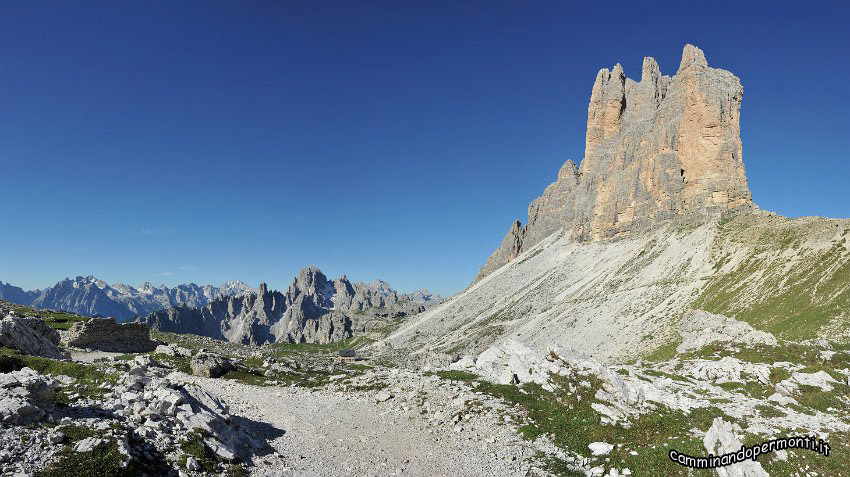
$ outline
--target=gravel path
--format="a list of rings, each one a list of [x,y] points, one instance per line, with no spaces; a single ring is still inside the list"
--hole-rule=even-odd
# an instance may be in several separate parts
[[[257,458],[252,475],[317,476],[379,476],[402,475],[429,476],[514,476],[540,473],[527,461],[535,451],[518,437],[514,429],[503,421],[505,409],[498,409],[499,404],[452,384],[433,379],[407,375],[392,382],[390,388],[395,397],[384,402],[376,402],[376,392],[313,391],[300,388],[258,387],[225,380],[184,376],[221,397],[230,407],[231,413],[256,422],[250,425],[266,438],[277,453]],[[451,409],[463,404],[467,398],[484,400],[486,410],[456,422],[451,417]]]

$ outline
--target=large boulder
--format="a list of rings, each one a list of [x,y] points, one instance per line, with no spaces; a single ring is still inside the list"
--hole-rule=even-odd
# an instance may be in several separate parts
[[[221,377],[229,371],[235,369],[235,366],[230,359],[223,356],[212,353],[202,351],[195,355],[192,359],[190,364],[193,374],[199,376],[213,378]]]
[[[46,325],[43,320],[29,317],[23,318],[11,314],[0,320],[0,345],[18,350],[26,354],[63,360],[64,356],[57,346],[58,342],[58,333]]]
[[[747,323],[721,315],[709,313],[701,310],[693,310],[684,317],[680,331],[683,341],[677,348],[678,354],[693,350],[697,350],[712,343],[721,342],[741,344],[749,346],[761,344],[775,346],[778,342],[773,335],[767,332],[756,330]]]
[[[29,368],[25,367],[21,370],[0,374],[0,422],[7,425],[19,425],[28,424],[40,420],[52,409],[55,389],[60,386],[59,382],[50,377],[41,375]]]
[[[515,384],[532,382],[543,385],[548,383],[550,373],[557,373],[560,368],[560,364],[546,359],[539,353],[514,340],[508,340],[490,347],[479,355],[475,362],[475,367],[482,376],[491,381],[501,384]]]
[[[740,427],[727,422],[719,417],[714,419],[713,424],[707,432],[703,440],[706,451],[710,454],[717,456],[740,451],[743,443],[737,437],[735,431],[740,431]],[[720,477],[769,477],[769,474],[764,470],[759,462],[751,460],[747,461],[725,467],[716,468],[717,475]]]
[[[233,460],[237,457],[248,463],[262,445],[262,441],[256,439],[241,425],[241,421],[230,415],[228,407],[220,398],[196,385],[176,383],[163,375],[164,370],[143,365],[134,367],[120,378],[106,406],[125,419],[138,425],[138,433],[152,442],[173,442],[190,431],[195,431],[204,436],[205,444],[222,460]]]
[[[65,346],[103,351],[127,353],[149,352],[155,350],[158,344],[150,338],[148,325],[140,323],[118,323],[112,318],[97,318],[74,324],[69,330],[62,335],[62,342]]]

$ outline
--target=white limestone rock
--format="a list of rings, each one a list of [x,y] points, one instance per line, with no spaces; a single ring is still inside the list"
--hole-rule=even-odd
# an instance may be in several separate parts
[[[588,445],[588,446],[593,456],[600,456],[607,455],[613,450],[615,446],[611,444],[603,442],[594,442]]]
[[[0,321],[0,346],[16,349],[26,354],[56,359],[64,359],[65,357],[58,347],[57,332],[46,326],[43,320],[28,317],[24,318],[9,314]]]
[[[732,452],[738,452],[741,448],[742,444],[736,435],[736,431],[741,431],[740,427],[727,422],[719,417],[714,419],[713,424],[707,432],[703,440],[704,445],[708,454],[721,455]],[[748,460],[748,461],[724,467],[720,467],[716,469],[718,477],[769,477],[769,475],[762,467],[760,463],[756,461]]]
[[[683,341],[677,348],[677,353],[683,353],[688,351],[700,349],[712,343],[718,342],[735,343],[751,346],[761,344],[773,346],[777,345],[777,340],[772,334],[754,329],[747,323],[720,315],[710,313],[700,310],[693,310],[685,316],[680,331]]]
[[[42,375],[27,367],[26,367],[18,371],[0,374],[0,422],[12,425],[20,425],[39,421],[51,411],[54,404],[53,400],[55,389],[59,387],[59,382],[50,377]]]

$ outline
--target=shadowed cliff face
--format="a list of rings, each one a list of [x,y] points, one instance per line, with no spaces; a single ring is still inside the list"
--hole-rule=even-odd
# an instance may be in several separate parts
[[[686,44],[678,72],[672,77],[662,75],[654,58],[644,58],[640,83],[626,78],[621,65],[600,70],[593,85],[588,111],[585,157],[579,168],[570,160],[563,166],[556,181],[530,204],[527,224],[514,223],[501,245],[480,271],[476,282],[561,228],[567,236],[577,240],[593,241],[651,230],[660,221],[696,223],[707,217],[732,211],[752,209],[752,203],[742,160],[739,119],[743,91],[739,79],[727,71],[709,67],[701,50]]]

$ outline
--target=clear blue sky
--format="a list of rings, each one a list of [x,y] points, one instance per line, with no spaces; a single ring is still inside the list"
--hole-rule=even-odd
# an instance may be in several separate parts
[[[0,215],[0,279],[28,288],[45,287],[67,276],[93,274],[110,282],[216,283],[235,278],[283,289],[302,266],[316,264],[331,276],[347,273],[354,280],[386,279],[401,291],[425,287],[447,295],[464,288],[503,236],[513,218],[526,218],[526,207],[554,177],[565,159],[582,159],[588,99],[597,70],[621,62],[629,76],[639,78],[643,56],[655,56],[664,74],[674,74],[685,42],[702,47],[710,64],[738,74],[745,88],[742,112],[744,159],[754,198],[762,207],[786,215],[850,216],[847,186],[850,175],[850,38],[846,2],[671,3],[635,2],[491,1],[100,1],[9,1],[0,2]]]

